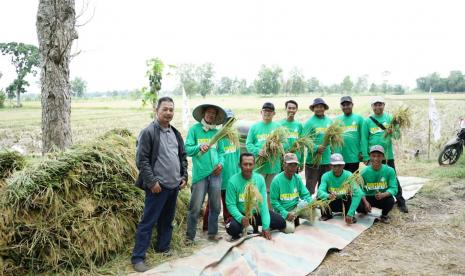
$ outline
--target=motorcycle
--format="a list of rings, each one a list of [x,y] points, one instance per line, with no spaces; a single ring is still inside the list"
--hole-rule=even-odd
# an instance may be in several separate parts
[[[460,128],[455,137],[448,141],[441,152],[439,156],[438,161],[440,165],[451,165],[456,163],[460,157],[463,152],[463,149],[465,145],[465,119],[462,119],[460,123]]]

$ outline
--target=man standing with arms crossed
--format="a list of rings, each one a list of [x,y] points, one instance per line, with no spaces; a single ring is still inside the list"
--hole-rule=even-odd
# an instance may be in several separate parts
[[[163,97],[158,100],[155,110],[156,119],[140,133],[137,143],[136,164],[139,170],[139,175],[136,183],[137,187],[144,189],[145,193],[145,205],[142,219],[137,228],[131,261],[136,272],[144,272],[151,268],[144,263],[146,252],[150,246],[153,227],[157,225],[157,242],[154,251],[169,254],[171,238],[173,229],[172,222],[174,218],[178,191],[186,186],[188,175],[187,167],[188,165],[182,137],[178,130],[171,125],[174,113],[174,101],[168,97]]]

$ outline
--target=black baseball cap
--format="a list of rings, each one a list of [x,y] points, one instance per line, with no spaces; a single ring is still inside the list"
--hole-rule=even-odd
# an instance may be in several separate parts
[[[273,103],[269,102],[265,102],[262,107],[262,111],[264,109],[268,109],[274,111],[275,111],[275,108]]]
[[[341,96],[340,102],[341,104],[345,102],[348,102],[353,103],[352,98],[349,96],[343,96],[342,98]]]

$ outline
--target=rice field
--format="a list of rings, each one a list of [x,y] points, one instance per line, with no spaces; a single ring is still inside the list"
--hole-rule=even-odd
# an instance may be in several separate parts
[[[142,108],[140,101],[103,99],[96,100],[90,100],[72,101],[72,114],[71,114],[73,138],[73,143],[82,143],[98,136],[113,128],[126,128],[132,131],[135,135],[153,119],[152,109],[148,107]],[[0,108],[0,148],[11,148],[14,144],[25,148],[28,153],[39,154],[41,145],[40,135],[41,131],[41,115],[40,102],[24,102],[24,108],[18,109]],[[428,149],[428,96],[424,94],[419,95],[387,96],[387,112],[393,112],[401,105],[409,107],[412,113],[412,127],[403,132],[403,138],[395,144],[396,159],[409,158],[419,149],[421,157],[426,158]],[[239,120],[255,121],[260,120],[260,107],[266,100],[274,103],[277,110],[274,120],[285,119],[284,102],[289,99],[295,99],[300,105],[296,118],[304,123],[313,114],[308,108],[315,96],[310,94],[309,96],[282,96],[270,98],[255,96],[231,96],[227,97],[211,96],[205,99],[198,97],[189,100],[190,110],[202,103],[208,102],[232,109]],[[441,118],[442,128],[442,138],[436,143],[432,141],[431,150],[431,159],[435,159],[439,152],[440,147],[453,136],[458,126],[459,117],[465,117],[465,94],[435,94],[436,105]],[[365,117],[370,113],[370,96],[354,96],[354,111]],[[186,132],[182,128],[182,98],[175,97],[175,115],[173,123],[185,136]],[[336,116],[342,113],[339,108],[339,96],[324,96],[330,108],[328,112],[329,116]],[[195,121],[190,118],[190,125]]]
[[[393,223],[388,227],[376,226],[369,230],[340,254],[330,254],[315,273],[330,274],[350,273],[359,255],[369,256],[369,251],[376,246],[376,242],[382,235],[394,239],[401,239],[403,243],[385,247],[387,259],[392,261],[380,263],[375,267],[387,274],[406,272],[411,263],[397,265],[396,270],[382,270],[401,254],[410,260],[412,254],[424,256],[426,261],[416,260],[415,267],[428,266],[435,261],[429,257],[436,255],[429,253],[427,248],[417,249],[418,245],[425,240],[434,240],[437,252],[449,257],[447,270],[437,270],[451,272],[458,271],[465,262],[462,255],[454,261],[454,256],[459,256],[462,249],[457,247],[449,248],[450,234],[454,233],[458,247],[464,242],[463,221],[464,171],[464,156],[454,167],[446,168],[439,167],[435,160],[442,144],[455,135],[459,119],[465,116],[465,94],[457,95],[437,94],[435,98],[442,125],[442,137],[437,143],[432,142],[430,159],[427,158],[428,142],[428,95],[387,96],[386,111],[393,112],[400,106],[408,106],[412,113],[412,126],[402,132],[402,139],[395,143],[396,163],[400,174],[427,177],[433,180],[410,202],[411,214],[402,217],[397,211],[393,212]],[[73,101],[72,106],[72,127],[74,143],[88,143],[113,128],[127,128],[135,135],[153,119],[153,113],[150,107],[143,108],[139,101],[109,100],[91,100]],[[24,108],[18,109],[6,108],[0,110],[0,150],[18,146],[24,148],[29,154],[40,155],[41,110],[39,102],[24,102]],[[236,96],[224,97],[193,98],[189,102],[191,110],[199,104],[208,102],[232,109],[239,120],[252,121],[260,120],[260,107],[266,101],[274,102],[277,110],[275,120],[285,119],[284,102],[289,99],[295,99],[300,105],[300,110],[297,114],[297,119],[303,122],[313,115],[308,108],[315,95],[303,97],[285,96],[270,98],[254,96],[240,97]],[[99,274],[127,274],[131,269],[128,259],[130,247],[124,253],[114,257],[112,261],[97,269]],[[370,112],[370,96],[356,96],[354,111],[366,117]],[[186,136],[186,131],[182,129],[182,98],[175,98],[176,109],[173,124]],[[340,115],[339,96],[324,96],[330,107],[328,113],[330,117]],[[153,264],[163,262],[165,258],[149,252],[148,261]],[[373,272],[374,266],[357,266],[359,273]],[[418,238],[409,232],[412,228],[419,233]],[[414,153],[418,150],[420,154],[418,159],[414,159]],[[448,214],[444,216],[439,210],[448,210]],[[80,275],[88,272],[75,271]],[[372,263],[373,259],[368,258],[367,263]],[[409,252],[412,247],[416,253]],[[194,119],[190,118],[191,126]]]

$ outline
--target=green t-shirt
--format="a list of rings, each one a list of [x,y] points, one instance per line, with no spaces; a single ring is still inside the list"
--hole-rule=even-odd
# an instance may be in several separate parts
[[[348,192],[342,185],[352,174],[350,171],[343,170],[342,174],[338,177],[334,175],[332,170],[323,174],[321,182],[318,189],[317,196],[320,199],[329,199],[329,194],[332,192],[336,194],[337,198],[342,198],[346,196]],[[352,201],[349,209],[347,215],[353,217],[357,208],[358,207],[363,196],[363,193],[361,189],[357,184],[353,184]]]
[[[382,165],[380,169],[376,171],[370,166],[365,167],[361,172],[364,182],[363,190],[366,196],[374,196],[378,192],[389,192],[392,196],[396,196],[398,191],[397,187],[397,183],[396,174],[394,169],[386,165]]]
[[[297,205],[300,199],[304,200],[309,203],[313,200],[312,199],[309,192],[304,184],[300,175],[296,174],[293,175],[292,179],[287,178],[284,172],[279,173],[281,174],[276,175],[272,181],[270,189],[270,202],[274,210],[280,214],[285,219],[287,218],[288,212],[293,210]]]
[[[337,152],[342,154],[343,158],[346,163],[358,163],[359,159],[358,157],[361,152],[361,145],[360,147],[361,139],[361,134],[364,121],[363,117],[357,114],[352,114],[348,116],[344,114],[335,118],[341,122],[344,129],[343,139],[344,143],[342,148],[338,149]]]
[[[313,165],[315,157],[317,153],[317,147],[323,144],[325,134],[328,127],[332,124],[332,120],[327,116],[320,118],[314,115],[304,124],[303,129],[303,135],[309,134],[315,136],[314,141],[315,145],[313,149],[307,149],[306,165]],[[322,158],[320,165],[326,165],[330,163],[330,159],[331,151],[329,144],[323,153]]]
[[[279,122],[279,124],[284,127],[288,130],[289,134],[287,138],[287,143],[284,147],[284,151],[288,152],[289,150],[293,145],[295,141],[301,137],[303,128],[302,124],[298,121],[295,120],[290,122],[285,119]],[[304,165],[301,163],[303,162],[304,150],[300,151],[302,152],[296,152],[299,162],[300,165]]]
[[[229,138],[222,138],[220,142],[224,150],[224,163],[222,171],[222,185],[221,189],[226,190],[230,177],[236,173],[240,172],[239,163],[240,153],[240,149],[230,142]]]
[[[369,160],[369,148],[374,145],[379,145],[383,146],[385,153],[385,157],[387,160],[394,159],[393,149],[392,144],[392,138],[397,139],[401,134],[396,130],[393,136],[389,136],[385,138],[385,131],[379,128],[369,117],[365,119],[362,129],[361,140],[361,148],[364,162],[365,161]],[[381,124],[386,128],[388,128],[392,120],[392,116],[386,113],[381,114],[383,115],[378,116],[373,114],[372,116]]]
[[[204,144],[208,144],[213,136],[217,133],[217,129],[206,131],[202,128],[202,123],[197,123],[189,129],[187,138],[185,144],[185,149],[188,156],[192,157],[193,168],[192,169],[192,184],[194,185],[198,182],[211,174],[215,166],[219,164],[223,166],[224,162],[224,150],[220,142],[214,145],[205,153],[199,155],[200,149],[200,145]]]
[[[261,217],[263,230],[268,230],[270,225],[270,216],[268,208],[267,199],[266,186],[264,178],[259,174],[253,171],[251,178],[247,180],[243,178],[242,173],[238,173],[232,176],[229,181],[226,192],[226,205],[228,210],[231,215],[237,222],[241,223],[242,219],[244,216],[244,193],[246,185],[251,182],[256,186],[262,197],[262,201],[258,204],[259,206],[259,213]],[[256,211],[254,209],[254,214]]]
[[[267,123],[263,122],[258,122],[251,126],[247,136],[246,145],[247,151],[253,154],[257,158],[260,151],[264,145],[268,136],[276,129],[281,126],[276,122],[271,122]],[[274,160],[270,160],[264,164],[264,165],[258,172],[266,174],[280,173],[281,169],[281,157],[279,157]]]

